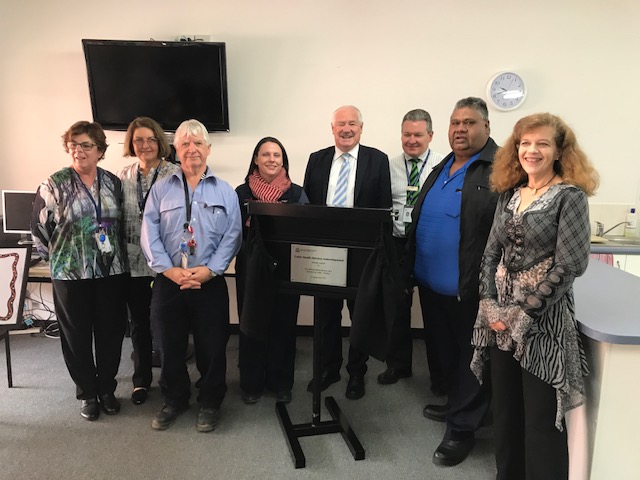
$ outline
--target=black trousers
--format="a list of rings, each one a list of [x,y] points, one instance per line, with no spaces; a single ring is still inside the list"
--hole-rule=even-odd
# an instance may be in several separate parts
[[[343,360],[342,349],[342,336],[341,325],[342,311],[344,300],[338,299],[316,298],[314,301],[318,302],[320,318],[315,318],[314,322],[320,322],[320,326],[322,333],[322,355],[321,362],[323,371],[338,373],[342,365]],[[350,376],[364,376],[367,370],[367,362],[369,355],[350,345],[348,356],[348,360],[346,368]],[[352,319],[353,317],[354,300],[347,300],[347,305]]]
[[[151,328],[150,323],[150,306],[152,294],[151,285],[153,278],[144,276],[145,277],[129,277],[126,292],[126,300],[130,315],[131,325],[130,334],[133,348],[133,352],[132,356],[134,364],[134,371],[132,379],[133,387],[142,387],[149,388],[152,381],[152,353],[153,349]]]
[[[81,400],[115,392],[117,383],[115,379],[119,366],[123,339],[125,334],[127,318],[125,300],[126,274],[97,279],[77,280],[52,280],[53,299],[60,332],[63,356],[69,372],[76,386],[76,397]]]
[[[438,348],[436,334],[434,331],[434,326],[425,312],[430,308],[429,302],[424,290],[419,288],[418,290],[423,318],[423,334],[425,343],[428,366],[430,377],[431,387],[443,391],[448,391],[448,378],[444,371],[438,352]]]
[[[180,407],[188,405],[191,394],[191,384],[185,359],[187,350],[190,330],[193,334],[196,364],[201,378],[195,383],[199,390],[197,401],[204,408],[219,408],[224,398],[227,389],[226,380],[226,347],[229,336],[229,301],[227,285],[223,277],[217,276],[202,285],[201,289],[180,290],[179,286],[160,273],[154,280],[151,307],[151,319],[153,331],[160,348],[161,372],[160,385],[167,404]]]
[[[448,397],[447,430],[444,439],[460,439],[471,434],[480,427],[490,405],[490,382],[486,374],[484,383],[480,384],[470,369],[470,364],[474,350],[470,340],[478,309],[478,301],[459,301],[456,297],[441,295],[423,286],[419,286],[421,296],[429,307],[423,313],[426,322],[433,326],[433,338],[445,377]]]
[[[410,372],[412,369],[412,361],[413,341],[411,331],[411,321],[412,293],[398,301],[398,306],[389,340],[389,347],[386,362],[388,367]],[[405,248],[407,239],[393,236],[398,259],[401,263],[406,254]],[[431,361],[428,366],[431,368]]]
[[[243,391],[254,394],[260,393],[266,388],[273,392],[281,392],[293,390],[296,347],[296,328],[299,306],[300,295],[278,294],[275,307],[268,320],[270,325],[267,341],[264,342],[248,336],[241,332],[239,338],[239,351],[240,385]],[[265,316],[270,315],[266,311]]]
[[[550,385],[520,367],[520,363],[513,358],[513,352],[500,351],[497,347],[491,347],[491,373],[493,392],[494,436],[497,470],[497,480],[560,480],[568,478],[568,450],[566,430],[560,431],[555,426],[556,406],[556,390]]]

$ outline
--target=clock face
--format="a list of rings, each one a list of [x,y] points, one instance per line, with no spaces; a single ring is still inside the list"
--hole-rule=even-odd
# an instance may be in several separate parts
[[[503,72],[492,77],[487,86],[487,96],[489,103],[499,110],[507,111],[512,110],[520,106],[523,102],[527,93],[524,81],[518,74],[511,72]]]

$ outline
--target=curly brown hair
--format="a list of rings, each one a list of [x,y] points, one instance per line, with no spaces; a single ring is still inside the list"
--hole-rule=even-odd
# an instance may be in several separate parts
[[[559,153],[559,159],[554,164],[554,170],[562,179],[564,183],[574,185],[580,188],[589,196],[594,195],[599,183],[599,175],[582,149],[578,145],[574,131],[560,118],[549,113],[538,113],[521,118],[515,125],[512,133],[503,146],[496,153],[490,179],[491,187],[500,193],[515,187],[527,181],[527,174],[520,164],[518,154],[519,143],[524,134],[539,128],[549,126],[555,130],[554,140]]]
[[[67,143],[71,141],[72,137],[84,134],[88,135],[96,145],[98,150],[102,153],[100,160],[104,159],[104,154],[108,146],[105,133],[101,125],[97,122],[79,121],[75,123],[61,136],[62,142],[65,152],[69,153],[69,149]]]

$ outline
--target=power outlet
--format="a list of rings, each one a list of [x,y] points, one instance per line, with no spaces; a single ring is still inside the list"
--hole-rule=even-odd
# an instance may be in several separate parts
[[[210,40],[210,35],[198,34],[183,34],[185,35],[180,35],[176,37],[175,38],[176,41],[187,42],[209,42]]]

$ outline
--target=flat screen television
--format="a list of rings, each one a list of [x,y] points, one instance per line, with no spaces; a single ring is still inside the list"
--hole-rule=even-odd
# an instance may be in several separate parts
[[[23,238],[28,241],[31,239],[31,230],[30,226],[36,193],[32,191],[2,190],[2,210],[3,232],[7,234],[22,234]]]
[[[209,131],[229,131],[225,42],[179,42],[103,40],[83,39],[82,43],[86,64],[93,119],[108,130],[125,130],[136,116],[147,116],[157,120],[166,131],[175,131],[182,121],[193,118],[202,122]]]

